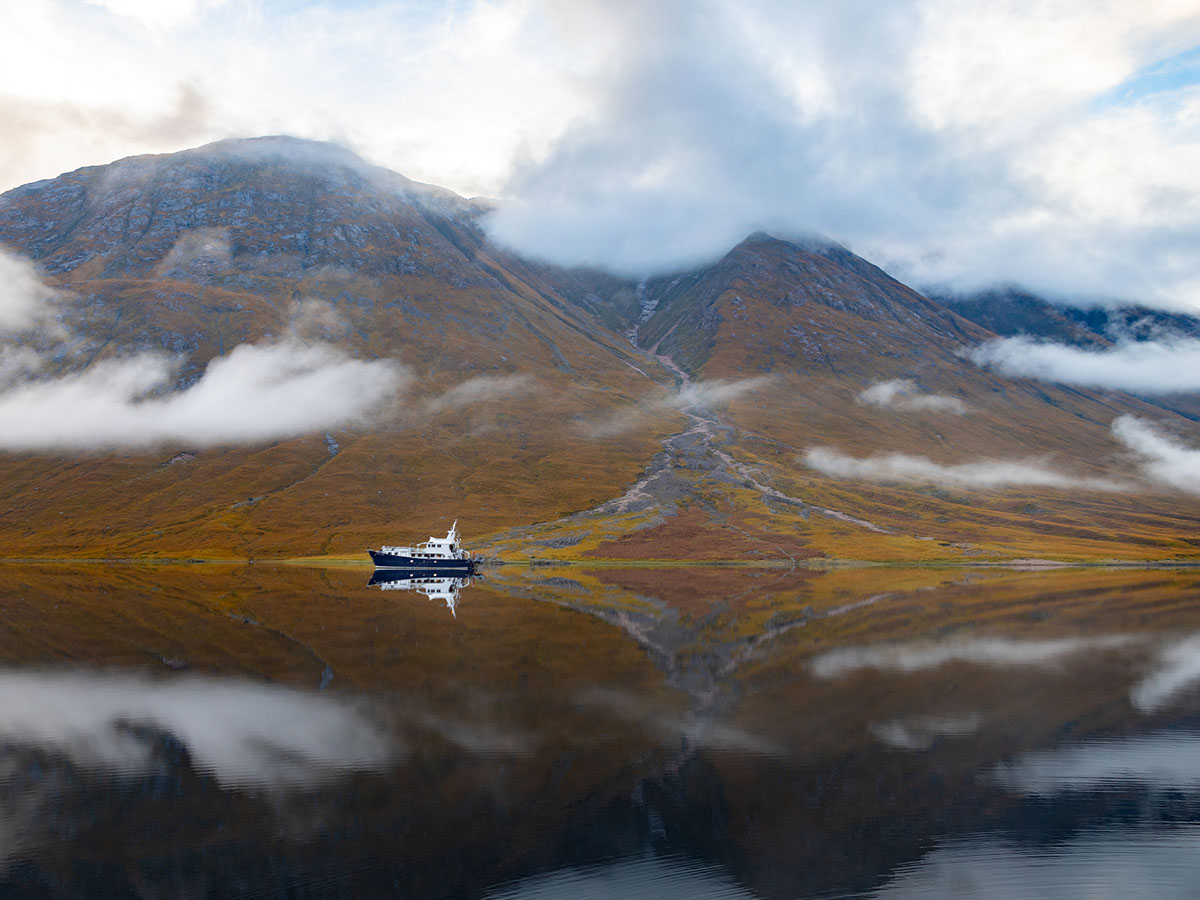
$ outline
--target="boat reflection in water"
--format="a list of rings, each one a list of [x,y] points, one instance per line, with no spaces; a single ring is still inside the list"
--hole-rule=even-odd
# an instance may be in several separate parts
[[[456,619],[456,607],[461,590],[471,584],[471,578],[441,575],[437,576],[431,575],[428,570],[376,569],[367,586],[377,586],[382,590],[408,590],[422,593],[430,599],[443,601]]]

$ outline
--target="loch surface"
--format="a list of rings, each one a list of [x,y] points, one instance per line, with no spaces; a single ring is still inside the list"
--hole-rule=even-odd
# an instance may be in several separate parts
[[[368,585],[370,569],[269,566],[6,565],[0,573],[0,897],[413,897],[417,898],[1192,897],[1200,880],[1200,572],[1187,570],[737,569],[506,568],[464,585]]]

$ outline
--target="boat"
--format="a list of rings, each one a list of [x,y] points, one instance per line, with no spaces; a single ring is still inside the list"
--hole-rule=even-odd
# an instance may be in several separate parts
[[[474,562],[470,553],[460,546],[456,519],[445,538],[430,537],[427,541],[413,547],[401,546],[383,546],[377,550],[372,549],[368,552],[377,569],[393,569],[418,571],[426,573],[430,570],[459,574],[470,574],[474,569]]]
[[[431,600],[442,601],[454,616],[460,592],[471,584],[471,578],[467,576],[436,574],[430,574],[428,570],[421,572],[387,569],[381,570],[377,569],[368,583],[369,586],[376,586],[383,590],[402,590],[419,592]]]

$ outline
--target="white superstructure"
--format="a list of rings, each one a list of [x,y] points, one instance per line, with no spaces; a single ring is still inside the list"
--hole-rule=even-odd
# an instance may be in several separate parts
[[[465,560],[469,558],[469,553],[460,546],[457,531],[457,521],[456,519],[446,537],[441,539],[431,536],[429,540],[414,547],[398,546],[382,546],[379,552],[396,556],[417,559],[454,559]]]

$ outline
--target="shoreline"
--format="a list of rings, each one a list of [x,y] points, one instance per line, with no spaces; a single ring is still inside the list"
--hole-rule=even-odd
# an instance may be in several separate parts
[[[629,559],[584,559],[531,557],[514,560],[496,559],[481,560],[478,567],[482,570],[517,567],[528,568],[584,568],[607,569],[638,568],[733,568],[776,570],[822,570],[860,568],[912,568],[957,570],[978,569],[1006,569],[1020,571],[1045,571],[1069,568],[1092,569],[1200,569],[1200,560],[1107,560],[1089,561],[1024,558],[1008,560],[899,560],[811,559],[798,561],[718,559],[713,560]],[[370,559],[331,556],[325,557],[237,558],[219,557],[0,557],[0,565],[71,565],[218,566],[242,567],[256,565],[288,566],[314,568],[374,569]]]

